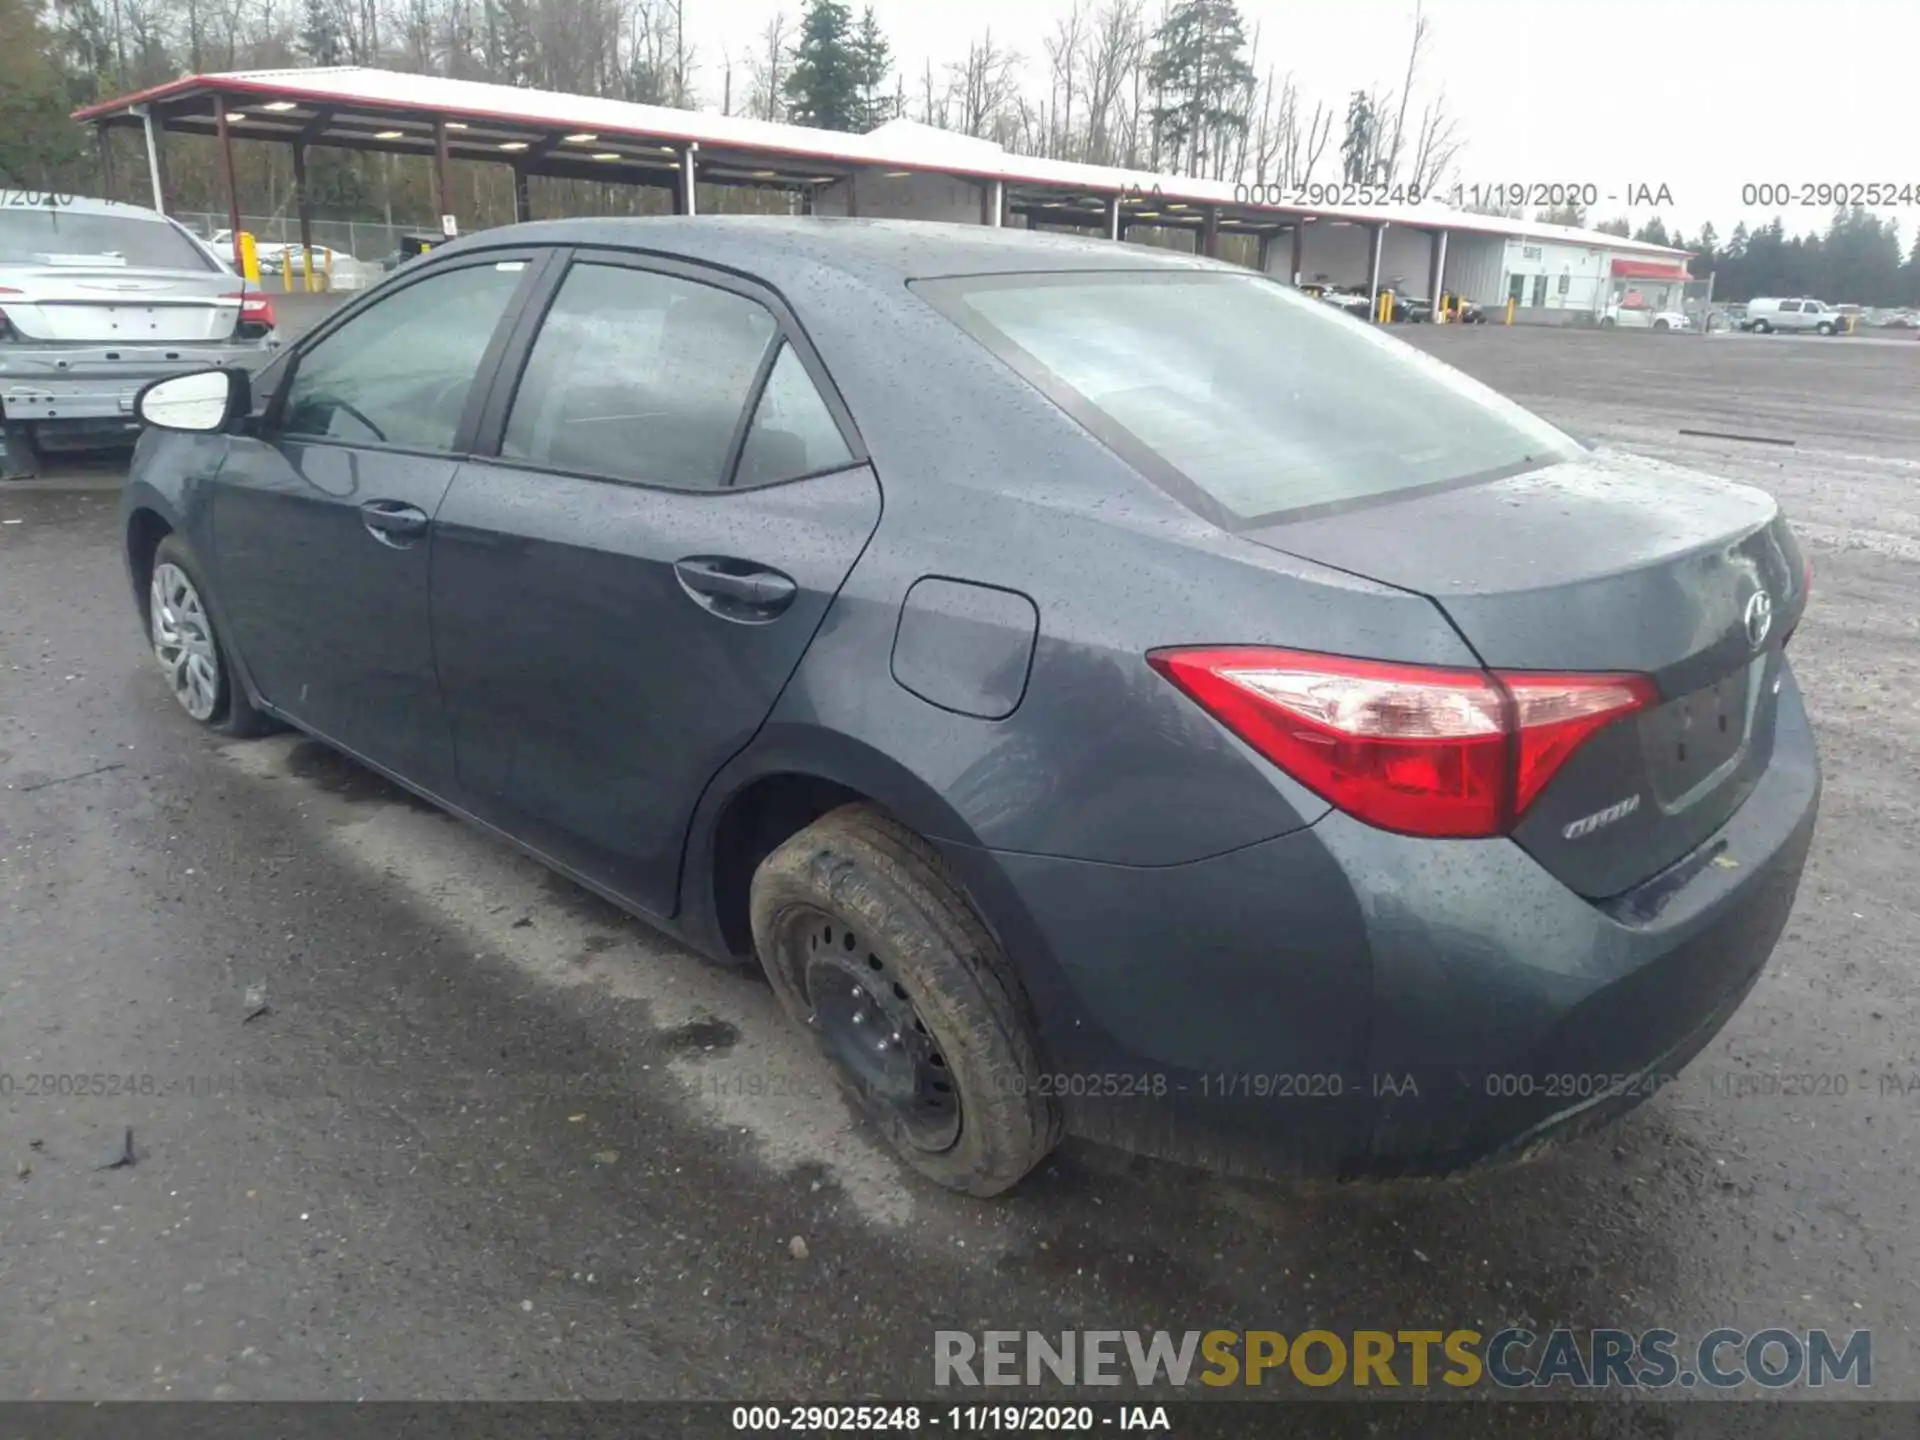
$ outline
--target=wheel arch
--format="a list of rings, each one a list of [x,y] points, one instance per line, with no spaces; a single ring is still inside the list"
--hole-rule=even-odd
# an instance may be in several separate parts
[[[811,726],[771,725],[712,779],[695,810],[682,868],[680,909],[688,936],[712,954],[750,962],[754,955],[746,901],[758,862],[792,835],[831,810],[850,803],[869,803],[930,841],[978,846],[977,837],[934,787],[897,760],[854,738]],[[990,926],[997,928],[980,895],[970,896]]]

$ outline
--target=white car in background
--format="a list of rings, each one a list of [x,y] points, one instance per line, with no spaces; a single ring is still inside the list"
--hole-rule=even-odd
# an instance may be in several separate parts
[[[1684,313],[1677,310],[1616,304],[1608,307],[1600,321],[1602,328],[1643,328],[1658,331],[1683,331],[1691,328],[1691,319]]]

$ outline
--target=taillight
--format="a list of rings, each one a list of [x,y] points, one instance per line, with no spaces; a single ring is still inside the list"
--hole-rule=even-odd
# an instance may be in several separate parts
[[[1430,837],[1487,837],[1510,829],[1566,760],[1597,730],[1658,700],[1653,682],[1641,676],[1552,674],[1427,667],[1259,647],[1209,647],[1155,651],[1148,663],[1267,759],[1350,815],[1383,829]]]
[[[222,298],[240,300],[240,323],[258,324],[270,329],[275,325],[275,313],[269,296],[256,292],[232,292]]]

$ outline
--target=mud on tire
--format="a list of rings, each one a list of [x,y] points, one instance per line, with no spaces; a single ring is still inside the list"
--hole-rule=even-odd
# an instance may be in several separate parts
[[[923,839],[868,805],[836,808],[785,842],[761,863],[751,885],[751,922],[757,953],[785,1010],[812,1033],[853,1102],[911,1167],[944,1186],[983,1198],[1001,1193],[1033,1169],[1058,1144],[1062,1122],[1057,1103],[1040,1093],[1039,1057],[1023,991],[1004,953],[940,857]]]

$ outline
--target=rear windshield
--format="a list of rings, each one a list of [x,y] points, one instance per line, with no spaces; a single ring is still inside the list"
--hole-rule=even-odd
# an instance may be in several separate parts
[[[1221,524],[1242,525],[1521,470],[1583,453],[1576,441],[1483,385],[1326,304],[1254,274],[1125,271],[963,277],[915,282],[916,291],[1008,362],[1136,467]]]
[[[207,271],[215,268],[211,261],[178,230],[161,220],[48,208],[0,207],[0,264],[31,265],[110,265]]]

